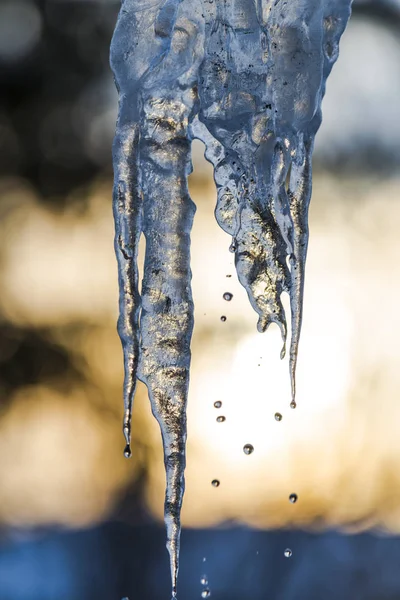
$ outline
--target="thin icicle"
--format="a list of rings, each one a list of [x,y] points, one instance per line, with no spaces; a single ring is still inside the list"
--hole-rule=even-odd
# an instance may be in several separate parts
[[[123,100],[120,107],[120,117],[113,149],[113,156],[115,167],[114,197],[113,206],[115,225],[115,249],[119,266],[120,308],[120,314],[118,322],[118,332],[123,344],[125,378],[124,385],[124,400],[125,408],[123,426],[123,432],[126,440],[125,457],[131,457],[131,426],[132,404],[136,386],[136,376],[139,354],[139,330],[138,325],[141,300],[138,290],[138,272],[137,261],[138,247],[141,230],[141,210],[140,193],[138,189],[138,172],[136,156],[137,152],[138,132],[138,125],[123,122],[127,117],[128,110]]]

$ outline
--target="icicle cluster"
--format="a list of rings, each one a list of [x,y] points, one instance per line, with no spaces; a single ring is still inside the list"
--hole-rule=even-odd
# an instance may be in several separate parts
[[[120,310],[118,329],[123,344],[125,371],[124,383],[126,455],[130,455],[131,412],[137,377],[147,385],[153,412],[161,427],[167,480],[165,515],[174,597],[176,593],[179,554],[180,514],[184,488],[186,413],[193,317],[190,262],[190,234],[195,208],[188,194],[187,178],[191,170],[191,139],[198,138],[206,144],[206,158],[213,164],[218,197],[215,213],[218,223],[231,237],[238,277],[258,315],[258,330],[262,332],[273,322],[281,328],[284,357],[287,328],[281,297],[283,291],[290,293],[291,315],[290,368],[293,404],[295,400],[295,372],[301,323],[305,265],[308,237],[307,213],[311,194],[311,162],[314,138],[321,122],[321,105],[327,78],[338,55],[338,43],[350,16],[351,0],[123,0],[111,47],[111,63],[119,93],[119,114],[113,152],[115,176],[114,190],[115,246],[119,266]],[[137,258],[140,233],[146,236],[146,249],[142,289],[139,295]]]

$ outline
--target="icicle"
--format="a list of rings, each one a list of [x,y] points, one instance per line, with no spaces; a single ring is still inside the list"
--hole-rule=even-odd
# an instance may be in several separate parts
[[[118,332],[121,338],[123,347],[125,376],[124,387],[124,399],[125,409],[123,425],[123,431],[126,442],[124,454],[129,458],[131,454],[131,424],[132,404],[136,386],[136,375],[139,353],[139,339],[138,324],[140,305],[140,298],[138,290],[138,273],[137,260],[138,246],[141,230],[141,219],[140,194],[138,190],[138,173],[136,155],[136,151],[138,139],[138,129],[137,125],[130,123],[128,115],[129,109],[123,99],[120,106],[120,115],[117,132],[114,142],[113,153],[115,168],[114,198],[113,205],[115,224],[115,249],[119,266],[120,308],[120,314],[118,324]]]
[[[116,226],[116,247],[120,278],[120,316],[118,329],[122,340],[125,360],[125,407],[124,430],[127,442],[126,454],[129,454],[131,409],[137,376],[147,385],[154,415],[159,423],[162,435],[166,473],[165,519],[167,530],[167,547],[170,554],[172,585],[172,596],[176,596],[179,558],[180,516],[184,487],[186,428],[186,406],[189,380],[190,344],[193,326],[193,305],[190,282],[190,233],[195,207],[188,194],[187,178],[191,170],[189,124],[196,100],[195,86],[199,63],[202,58],[202,29],[200,5],[197,12],[194,5],[173,0],[151,3],[138,0],[125,0],[122,6],[112,44],[111,61],[120,95],[120,105],[114,153],[115,170],[114,211]],[[136,258],[138,240],[142,230],[147,241],[141,299],[138,294]],[[197,47],[201,53],[196,60]]]
[[[279,324],[284,344],[280,357],[285,356],[286,320],[281,298],[282,291],[290,293],[292,330],[289,364],[292,392],[291,406],[295,406],[295,375],[302,316],[304,274],[308,237],[307,215],[311,192],[311,161],[314,138],[321,122],[321,103],[325,90],[326,80],[337,57],[339,41],[350,15],[351,0],[298,0],[289,2],[232,0],[230,2],[205,4],[206,39],[206,56],[201,68],[199,91],[200,102],[199,121],[194,120],[193,133],[206,143],[206,157],[213,165],[218,194],[216,217],[222,228],[234,238],[231,248],[235,253],[238,276],[259,316],[258,330],[262,332],[273,322]],[[286,181],[289,176],[290,182],[288,191]]]
[[[292,408],[295,404],[295,373],[301,325],[305,266],[308,238],[307,214],[311,195],[311,163],[314,138],[321,121],[321,103],[329,73],[338,55],[338,44],[350,15],[350,0],[123,0],[112,44],[111,62],[119,92],[119,114],[113,152],[115,175],[114,189],[115,245],[119,271],[120,313],[118,328],[124,352],[125,456],[130,456],[132,405],[137,377],[147,385],[153,412],[161,428],[166,474],[165,520],[167,528],[167,546],[170,553],[173,598],[177,592],[181,508],[184,490],[187,396],[188,392],[193,309],[190,281],[190,234],[195,208],[188,194],[187,179],[191,169],[190,146],[194,137],[204,140],[207,159],[213,164],[217,193],[216,218],[221,227],[231,236],[237,274],[258,317],[258,330],[264,332],[272,322],[280,327],[285,350],[287,327],[281,296],[283,291],[290,293],[292,333],[289,362],[292,390]],[[142,231],[147,241],[141,297],[138,291],[137,251]]]

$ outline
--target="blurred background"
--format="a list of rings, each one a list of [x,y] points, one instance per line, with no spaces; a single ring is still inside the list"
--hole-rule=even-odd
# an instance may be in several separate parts
[[[329,80],[323,107],[324,122],[317,138],[304,318],[298,373],[298,409],[290,410],[288,362],[279,360],[280,336],[273,326],[264,336],[256,332],[256,317],[235,277],[229,239],[214,220],[215,187],[200,143],[193,144],[194,172],[190,179],[191,194],[198,207],[193,233],[192,261],[196,324],[193,340],[193,364],[189,402],[187,487],[184,505],[180,583],[181,600],[200,598],[208,589],[215,600],[398,600],[400,596],[400,371],[399,367],[400,151],[400,4],[398,0],[355,1],[353,18],[342,40],[340,59]],[[116,120],[117,96],[108,64],[108,49],[119,6],[116,0],[0,0],[0,600],[135,600],[169,599],[169,569],[163,524],[164,476],[160,435],[142,385],[138,390],[133,420],[133,458],[123,459],[122,414],[122,354],[115,326],[117,315],[117,271],[113,248],[111,144]],[[243,445],[252,444],[255,452],[245,456]],[[225,291],[234,294],[230,303],[222,299]]]

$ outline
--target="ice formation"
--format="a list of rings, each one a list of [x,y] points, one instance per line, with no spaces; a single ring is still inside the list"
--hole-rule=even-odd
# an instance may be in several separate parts
[[[123,345],[125,372],[124,384],[126,456],[130,455],[131,412],[137,377],[147,385],[153,413],[161,427],[167,483],[165,505],[168,550],[170,554],[173,596],[176,596],[180,531],[180,513],[184,489],[186,414],[193,315],[190,262],[190,234],[195,208],[188,192],[187,178],[191,170],[191,141],[196,137],[206,144],[205,156],[213,165],[218,198],[215,213],[219,225],[233,238],[230,250],[234,252],[238,278],[247,291],[251,305],[258,314],[258,330],[263,333],[272,322],[280,327],[283,341],[282,358],[285,353],[287,326],[280,295],[285,291],[291,296],[291,336],[289,358],[293,407],[295,402],[295,373],[302,314],[302,303],[308,235],[307,215],[311,192],[311,162],[314,138],[321,122],[321,105],[327,78],[338,55],[339,41],[350,15],[352,0],[123,0],[111,47],[111,63],[119,93],[119,113],[113,151],[115,178],[114,187],[115,247],[119,266],[120,310],[118,329]],[[137,258],[140,233],[146,236],[146,248],[143,283],[139,294]]]

